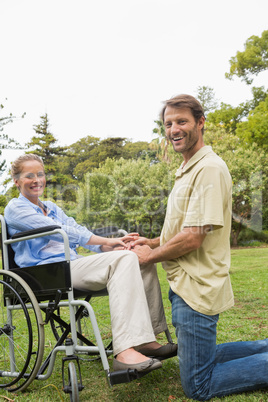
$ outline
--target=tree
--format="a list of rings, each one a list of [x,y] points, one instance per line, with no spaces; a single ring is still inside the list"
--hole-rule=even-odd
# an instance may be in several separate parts
[[[82,138],[68,147],[66,154],[66,156],[60,158],[60,164],[62,173],[69,175],[76,180],[82,180],[84,175],[90,170],[96,167],[98,167],[99,163],[96,159],[96,150],[100,143],[100,138],[91,136],[87,136]]]
[[[206,86],[199,86],[197,89],[197,98],[201,104],[204,110],[206,116],[208,112],[211,112],[217,108],[218,102],[215,97],[215,94],[213,88]]]
[[[253,35],[245,42],[244,46],[245,50],[242,52],[238,51],[235,57],[230,58],[230,72],[225,74],[226,78],[232,79],[234,75],[239,77],[248,84],[251,84],[253,80],[253,75],[257,75],[268,68],[268,30],[265,30],[260,37]]]
[[[128,141],[124,146],[123,153],[123,158],[126,159],[135,159],[141,158],[145,159],[147,155],[150,159],[155,159],[155,153],[151,151],[149,142],[142,141],[132,142]]]
[[[248,102],[248,107],[249,111],[250,111],[256,108],[259,104],[261,102],[265,101],[265,100],[268,95],[268,90],[265,90],[265,87],[263,86],[259,87],[252,87],[251,91],[253,96],[253,98],[252,100]]]
[[[166,209],[167,197],[171,189],[174,175],[170,170],[168,165],[163,162],[155,164],[151,164],[150,159],[126,160],[122,158],[118,160],[107,159],[101,167],[86,175],[84,183],[80,183],[79,201],[76,208],[79,209],[78,220],[93,228],[100,226],[116,225],[129,231],[137,231],[141,234],[151,237],[158,236],[160,233],[164,218]]]
[[[99,164],[106,160],[107,158],[116,159],[123,157],[124,150],[124,146],[129,142],[126,138],[118,137],[110,137],[101,141],[97,150],[96,149],[97,152]]]
[[[7,203],[6,197],[5,196],[0,194],[0,214],[3,215],[4,213],[4,208],[6,207]]]
[[[11,113],[7,116],[0,116],[0,157],[2,154],[2,149],[23,149],[23,148],[18,142],[13,139],[9,138],[6,134],[3,133],[5,125],[10,124],[8,123],[13,123],[14,119],[18,118]],[[4,160],[0,161],[0,177],[6,168],[6,162],[7,161]],[[0,103],[0,111],[4,110],[4,105]],[[24,119],[25,113],[20,117]]]
[[[154,123],[158,126],[153,129],[153,134],[157,134],[157,138],[151,142],[151,149],[156,151],[156,155],[159,160],[169,162],[170,158],[169,153],[170,148],[169,145],[169,141],[166,135],[165,130],[164,122],[161,120],[155,120]]]
[[[67,147],[63,147],[55,146],[57,140],[54,136],[49,130],[49,121],[48,116],[49,115],[45,114],[40,117],[41,121],[40,124],[32,126],[37,135],[32,137],[29,143],[27,143],[27,146],[32,148],[35,154],[41,157],[44,163],[47,167],[49,173],[55,173],[57,170],[56,157],[61,156],[66,154]]]
[[[72,184],[73,180],[69,175],[62,173],[60,164],[62,160],[59,156],[66,156],[67,147],[56,146],[57,139],[55,137],[49,130],[49,122],[48,115],[46,114],[40,117],[41,121],[40,124],[33,126],[36,136],[33,136],[27,146],[33,149],[26,153],[30,153],[33,152],[41,157],[44,163],[47,177],[47,186],[43,196],[56,200],[64,198],[74,200],[74,191],[71,191],[68,185]]]
[[[255,143],[256,145],[265,150],[268,151],[268,94],[264,101],[260,102],[256,108],[250,112],[249,116],[247,121],[240,122],[237,127],[236,133],[239,137],[244,139],[246,146],[248,146]]]
[[[83,180],[84,175],[88,172],[90,172],[99,167],[108,158],[115,159],[119,159],[122,157],[125,159],[136,159],[140,157],[144,158],[148,153],[152,159],[156,154],[150,154],[150,148],[148,143],[142,141],[133,143],[130,141],[120,137],[112,138],[102,140],[96,137],[88,136],[81,139],[69,147],[66,154],[67,158],[63,158],[62,164],[65,164],[62,171],[71,175],[74,179]]]
[[[227,131],[231,133],[235,133],[239,123],[246,119],[252,111],[254,109],[262,102],[263,102],[268,94],[268,90],[266,92],[263,86],[261,87],[253,87],[251,91],[252,91],[253,98],[251,100],[244,102],[240,104],[236,107],[234,107],[229,104],[221,103],[220,108],[214,111],[209,113],[207,117],[207,122],[222,127]]]
[[[237,245],[239,235],[244,225],[260,232],[265,227],[267,218],[264,214],[266,208],[263,196],[268,184],[268,174],[267,158],[265,150],[258,147],[254,144],[250,144],[246,147],[237,135],[227,132],[222,128],[216,127],[209,123],[206,128],[205,137],[205,143],[212,146],[214,151],[226,162],[233,180],[233,199],[232,214],[233,218],[231,235],[233,245]]]
[[[229,104],[221,103],[220,108],[208,114],[207,118],[207,122],[215,125],[221,127],[223,127],[227,132],[234,133],[236,129],[238,124],[247,113],[245,110],[243,103],[236,107],[234,107]]]

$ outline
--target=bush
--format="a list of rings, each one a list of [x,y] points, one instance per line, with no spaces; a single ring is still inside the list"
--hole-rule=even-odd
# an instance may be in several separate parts
[[[253,246],[253,242],[255,243],[258,242],[260,246],[261,244],[262,243],[268,243],[268,231],[257,232],[252,230],[253,229],[245,228],[240,232],[238,239],[238,244],[241,245],[248,245]],[[254,244],[255,248],[256,246],[256,244]]]

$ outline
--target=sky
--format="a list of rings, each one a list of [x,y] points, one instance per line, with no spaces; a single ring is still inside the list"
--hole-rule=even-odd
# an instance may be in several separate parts
[[[5,116],[11,113],[18,117],[25,113],[24,119],[19,118],[11,124],[7,125],[4,132],[21,143],[29,141],[34,134],[33,125],[40,123],[40,115],[48,114],[50,129],[58,141],[58,145],[69,145],[88,135],[104,139],[110,137],[122,137],[137,141],[151,141],[155,137],[152,132],[163,101],[181,92],[196,95],[198,86],[208,86],[214,89],[216,99],[234,106],[252,97],[250,88],[238,78],[230,81],[224,77],[230,66],[229,60],[239,51],[243,51],[245,41],[252,35],[260,36],[268,27],[268,0],[183,0],[45,0],[0,0],[0,44],[1,52],[0,75],[0,102],[5,106],[0,115]],[[265,85],[268,79],[268,71],[259,74],[253,82],[255,86]],[[8,163],[17,156],[18,152],[4,151],[2,157],[6,158]]]

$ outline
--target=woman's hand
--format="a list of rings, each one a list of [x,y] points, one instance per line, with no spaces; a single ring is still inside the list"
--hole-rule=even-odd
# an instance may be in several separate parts
[[[106,242],[106,243],[101,246],[101,250],[104,252],[110,251],[121,250],[126,250],[128,249],[128,245],[122,240],[125,238],[105,238]]]
[[[131,233],[119,238],[106,238],[94,235],[90,238],[90,240],[87,244],[94,245],[101,245],[101,248],[103,252],[119,250],[130,250],[131,248],[131,243],[139,239],[139,234],[137,233]]]

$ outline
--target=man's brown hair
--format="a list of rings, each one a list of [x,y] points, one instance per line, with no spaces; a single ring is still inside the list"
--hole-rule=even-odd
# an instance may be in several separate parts
[[[205,117],[203,108],[199,101],[197,99],[190,95],[185,94],[181,94],[171,98],[168,100],[164,101],[164,105],[160,113],[160,117],[164,124],[164,117],[165,111],[168,105],[169,106],[175,108],[189,108],[191,111],[194,118],[196,122],[196,124],[203,115]],[[204,128],[203,126],[202,133],[203,134],[204,132]]]

